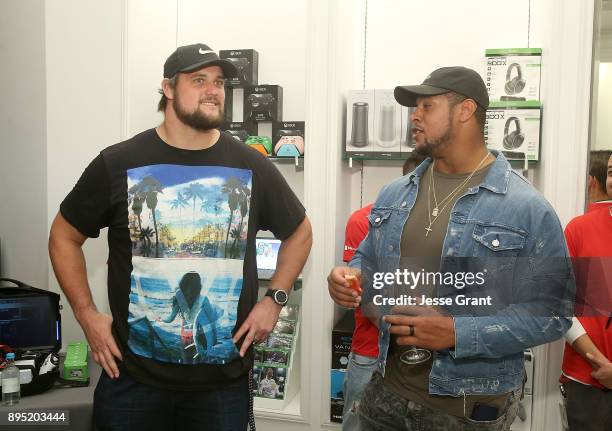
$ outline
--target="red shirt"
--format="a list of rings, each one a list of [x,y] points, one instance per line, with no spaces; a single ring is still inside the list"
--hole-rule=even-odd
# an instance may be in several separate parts
[[[355,328],[352,339],[352,351],[358,354],[371,357],[378,357],[378,329],[368,318],[363,316],[360,307],[357,307],[354,312],[355,324]],[[371,204],[354,212],[350,217],[347,223],[345,233],[345,240],[343,260],[348,263],[352,258],[360,243],[367,235],[369,228],[368,216],[373,205]]]
[[[608,314],[611,309],[612,300],[609,287],[612,286],[612,227],[612,202],[590,204],[587,213],[570,221],[565,230],[565,234],[571,258],[583,258],[604,257],[604,259],[575,259],[574,264],[577,283],[577,296],[583,298],[587,304],[592,304],[598,308],[599,316],[595,310],[582,305],[582,299],[577,305],[575,311],[576,316],[595,345],[608,359],[612,361],[612,326],[606,327],[609,317],[600,315],[602,312]],[[570,345],[566,343],[563,360],[562,369],[564,374],[583,383],[602,388],[601,384],[591,376],[592,366],[576,352]]]

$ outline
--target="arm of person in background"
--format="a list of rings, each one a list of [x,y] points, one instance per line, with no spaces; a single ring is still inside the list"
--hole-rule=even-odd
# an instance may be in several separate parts
[[[49,240],[49,253],[54,271],[59,283],[71,306],[77,320],[84,332],[90,347],[94,359],[106,372],[112,378],[116,378],[120,375],[115,358],[122,360],[122,356],[111,330],[112,320],[111,316],[99,312],[94,304],[87,278],[86,265],[82,247],[87,237],[81,233],[69,223],[58,213],[52,225]]]
[[[328,289],[330,296],[335,303],[346,308],[355,308],[359,306],[361,298],[361,276],[360,271],[354,270],[347,267],[337,267],[332,270],[328,278]],[[368,233],[369,227],[368,217],[372,204],[353,212],[347,222],[345,229],[345,236],[343,256],[343,260],[346,264],[350,262],[359,246]],[[354,277],[353,281],[349,280]]]
[[[295,231],[286,239],[282,241],[280,246],[276,270],[270,282],[270,287],[277,290],[281,289],[289,294],[307,259],[312,245],[312,228],[309,220],[306,216]],[[254,341],[263,341],[274,328],[282,307],[274,302],[272,298],[267,296],[258,301],[233,338],[235,344],[244,336],[239,355],[244,356],[247,350]]]
[[[593,342],[578,319],[575,316],[572,321],[572,326],[565,335],[565,339],[579,355],[589,362],[593,368],[592,376],[608,389],[612,389],[612,364],[601,352]]]

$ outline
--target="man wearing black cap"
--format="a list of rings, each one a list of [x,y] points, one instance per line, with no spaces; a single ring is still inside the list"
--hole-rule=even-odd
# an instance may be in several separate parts
[[[86,169],[81,178],[62,203],[51,229],[49,248],[55,273],[89,342],[93,357],[104,369],[94,396],[94,420],[99,429],[170,429],[245,430],[252,414],[249,372],[252,366],[252,344],[265,340],[274,327],[291,288],[309,254],[312,230],[304,209],[277,169],[262,155],[217,129],[223,120],[225,96],[224,79],[235,75],[236,68],[202,43],[177,48],[165,63],[159,108],[164,114],[163,124],[103,150]],[[108,294],[112,317],[98,311],[93,303],[81,248],[87,237],[97,237],[103,227],[108,227]],[[282,241],[276,272],[263,299],[258,301],[255,238],[259,229],[272,231]]]
[[[358,410],[362,430],[447,430],[451,429],[508,430],[515,417],[523,380],[523,349],[562,337],[570,324],[569,313],[562,314],[558,309],[566,305],[563,288],[572,282],[561,226],[552,208],[523,177],[513,171],[501,152],[489,152],[484,142],[485,113],[489,103],[486,87],[478,72],[462,67],[445,67],[432,72],[421,85],[396,87],[395,98],[400,104],[417,108],[411,116],[417,151],[430,157],[412,173],[395,181],[382,190],[370,213],[370,232],[347,267],[337,267],[331,271],[328,282],[335,292],[344,291],[343,303],[362,304],[362,310],[380,322],[378,370],[365,390]],[[490,266],[472,275],[483,279],[482,287],[476,283],[466,287],[464,268],[477,268],[482,260]],[[432,281],[408,283],[397,274],[405,270],[417,275],[433,274]],[[363,299],[353,292],[346,280],[348,273],[362,278]],[[477,296],[494,287],[503,295]],[[474,297],[482,308],[464,302],[466,296]],[[545,265],[538,265],[539,259],[559,256]],[[532,300],[536,290],[547,300]]]

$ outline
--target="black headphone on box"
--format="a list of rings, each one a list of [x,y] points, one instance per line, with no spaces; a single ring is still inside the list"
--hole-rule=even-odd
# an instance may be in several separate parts
[[[503,147],[507,150],[514,150],[519,148],[523,144],[525,136],[521,133],[520,122],[517,117],[512,116],[506,120],[504,130]],[[509,132],[510,125],[513,121],[515,124],[516,130]]]
[[[520,93],[525,87],[526,83],[522,76],[522,71],[520,65],[517,63],[513,63],[508,66],[506,74],[505,92],[510,95]],[[517,76],[511,79],[512,69],[516,68],[517,72]]]

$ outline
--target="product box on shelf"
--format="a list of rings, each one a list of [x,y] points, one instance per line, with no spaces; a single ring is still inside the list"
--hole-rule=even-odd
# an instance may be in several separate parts
[[[373,144],[373,155],[382,158],[396,158],[400,156],[401,120],[401,110],[402,106],[398,104],[394,97],[394,90],[390,89],[375,89]]]
[[[375,90],[350,90],[347,96],[346,123],[346,136],[345,151],[348,156],[359,157],[367,157],[372,151],[374,147],[373,142],[374,118]]]
[[[223,121],[228,123],[233,121],[233,88],[225,86],[225,92],[224,113],[224,117]]]
[[[226,132],[236,139],[242,142],[246,142],[249,136],[257,135],[257,131],[258,131],[256,123],[242,122],[225,122],[220,126],[220,130]]]
[[[330,400],[331,404],[330,415],[330,421],[342,423],[342,412],[344,404],[343,382],[349,360],[349,355],[351,350],[352,336],[355,325],[353,312],[349,310],[334,327],[332,333],[332,350],[331,371],[330,376],[331,380],[330,389]]]
[[[225,85],[236,87],[239,87],[251,85],[256,85],[258,82],[258,51],[251,49],[240,49],[238,50],[219,50],[219,58],[224,59],[231,61],[237,69],[238,73],[236,77],[228,78]]]
[[[266,341],[256,346],[254,350],[253,385],[253,394],[256,399],[256,407],[279,409],[289,402],[296,392],[299,384],[299,375],[293,376],[299,326],[299,305],[287,305],[282,309],[273,332],[269,335]]]
[[[485,142],[489,148],[502,151],[508,160],[516,160],[539,161],[539,155],[541,132],[541,105],[537,102],[492,102],[486,114],[485,133]]]
[[[305,145],[305,121],[282,121],[272,123],[272,141],[274,148],[274,155],[278,157],[298,157],[304,155]]]
[[[249,146],[253,149],[259,152],[264,156],[269,157],[272,153],[273,148],[271,139],[267,136],[249,136],[245,142],[245,144]]]
[[[401,106],[401,145],[400,150],[402,155],[412,152],[415,148],[416,143],[413,136],[412,131],[412,121],[411,116],[415,109],[414,107],[409,107]]]
[[[491,101],[540,101],[540,84],[541,80],[542,48],[510,48],[508,49],[486,49],[485,54],[485,81]]]
[[[253,86],[245,87],[244,92],[244,114],[243,121],[282,121],[283,89],[280,85],[257,85]]]

